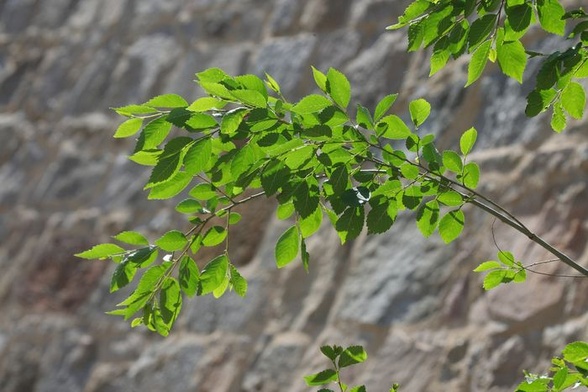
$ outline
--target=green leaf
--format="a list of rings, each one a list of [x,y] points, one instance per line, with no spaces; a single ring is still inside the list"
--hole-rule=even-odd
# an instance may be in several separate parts
[[[162,154],[158,157],[158,161],[151,174],[146,187],[149,187],[168,180],[178,172],[185,152],[184,147],[190,143],[193,139],[186,137],[178,137],[169,141],[166,145]]]
[[[242,297],[245,297],[248,289],[248,284],[245,278],[243,278],[236,268],[231,264],[229,265],[230,271],[230,284],[237,294]]]
[[[421,98],[421,99],[414,100],[409,103],[409,109],[412,120],[416,128],[422,125],[429,115],[431,110],[431,105],[425,100]]]
[[[122,262],[126,262],[133,263],[136,268],[144,268],[151,264],[158,257],[157,247],[153,246],[148,246],[133,251],[127,252]]]
[[[368,234],[378,234],[386,232],[391,228],[395,221],[397,213],[397,209],[395,203],[390,203],[389,199],[383,198],[384,201],[372,207],[367,216],[366,223],[368,231]]]
[[[451,190],[438,194],[440,195],[437,196],[437,200],[441,203],[447,206],[459,206],[463,204],[464,202],[463,198],[458,192]]]
[[[161,155],[163,151],[158,149],[153,149],[148,151],[139,151],[130,156],[129,155],[129,160],[141,165],[150,166],[155,166]]]
[[[327,80],[326,85],[327,91],[335,103],[344,109],[348,106],[351,96],[351,86],[348,80],[344,74],[333,68],[329,68],[327,75]]]
[[[498,252],[498,257],[501,262],[505,265],[509,267],[513,267],[515,263],[515,259],[513,254],[511,252],[505,251],[502,251]]]
[[[565,14],[565,10],[558,0],[538,0],[536,4],[539,17],[539,21],[542,28],[546,31],[550,33],[562,36],[564,35],[566,22],[562,19]]]
[[[578,83],[574,82],[570,82],[563,90],[561,94],[561,103],[563,107],[572,117],[576,119],[580,119],[583,117],[584,111],[586,104],[586,97],[585,92],[583,86]]]
[[[159,302],[161,317],[165,325],[165,332],[169,333],[181,310],[182,304],[182,298],[180,286],[177,280],[172,277],[165,277],[160,291]],[[163,331],[157,330],[160,334]]]
[[[421,205],[417,211],[416,219],[418,228],[421,232],[425,238],[429,237],[436,229],[439,222],[439,213],[440,211],[438,202],[435,199]]]
[[[299,224],[300,232],[303,238],[307,238],[314,234],[320,227],[322,222],[323,214],[321,208],[316,208],[310,215],[304,218],[299,219],[298,224]]]
[[[346,165],[338,165],[332,172],[329,178],[329,184],[331,184],[334,193],[337,194],[341,193],[347,189],[349,185],[349,174]]]
[[[356,364],[364,362],[367,358],[367,354],[365,350],[362,346],[350,346],[343,351],[339,357],[338,364],[339,368],[344,368]]]
[[[463,185],[471,189],[475,189],[478,185],[480,174],[480,170],[478,165],[474,162],[470,162],[465,165],[463,169],[463,174],[461,178]]]
[[[191,297],[195,295],[197,291],[198,285],[200,278],[200,274],[197,267],[196,263],[192,258],[188,256],[184,256],[181,261],[179,269],[179,280],[180,286],[182,290],[187,296]]]
[[[190,183],[193,177],[189,174],[185,172],[178,172],[171,178],[167,181],[156,185],[151,188],[147,199],[151,200],[158,199],[158,200],[171,198],[177,195],[185,189]]]
[[[378,136],[394,140],[397,139],[403,140],[404,139],[411,135],[411,132],[407,125],[396,115],[390,115],[381,119],[376,125],[376,129]]]
[[[486,41],[477,48],[473,54],[471,59],[468,65],[468,78],[467,82],[465,86],[466,87],[474,83],[481,75],[487,63],[490,52],[491,45],[491,41]]]
[[[176,230],[172,230],[165,233],[162,237],[158,239],[155,243],[158,247],[165,251],[171,252],[179,250],[183,248],[187,245],[188,241],[182,232]]]
[[[327,91],[327,76],[313,66],[311,66],[313,74],[313,77],[317,86],[318,86],[320,90],[326,93]]]
[[[311,94],[301,99],[297,104],[293,106],[291,110],[296,113],[301,114],[306,114],[315,113],[320,111],[332,105],[331,101],[327,98],[323,96],[315,94]]]
[[[387,95],[379,101],[375,109],[374,114],[374,121],[377,122],[385,115],[394,103],[396,100],[398,96],[398,94],[391,94]]]
[[[124,231],[113,237],[113,238],[124,243],[132,245],[149,245],[148,241],[141,233],[134,231]]]
[[[512,77],[520,83],[522,83],[523,74],[527,63],[527,56],[524,47],[520,41],[516,40],[517,41],[505,42],[500,45],[497,45],[497,59],[503,73],[508,76]]]
[[[488,291],[496,287],[501,284],[506,276],[507,271],[503,270],[495,270],[490,272],[485,276],[485,277],[483,281],[483,288]]]
[[[567,121],[565,115],[563,111],[563,105],[559,102],[553,105],[553,112],[551,120],[551,126],[553,130],[559,133],[565,129]]]
[[[374,126],[372,117],[368,109],[359,104],[357,105],[356,122],[357,124],[362,127],[369,130],[372,130]]]
[[[112,109],[121,116],[131,117],[137,115],[145,115],[154,114],[158,113],[158,110],[148,106],[142,105],[130,105]]]
[[[147,101],[144,105],[149,106],[161,108],[171,108],[184,107],[189,106],[185,99],[180,96],[176,94],[165,94],[163,95],[159,95]]]
[[[228,232],[224,227],[218,226],[213,226],[208,229],[202,240],[202,245],[209,247],[212,247],[218,245],[224,241],[227,236]]]
[[[126,261],[117,265],[117,266],[112,276],[110,286],[110,293],[116,292],[121,288],[129,284],[132,280],[137,270],[137,266]]]
[[[318,185],[315,178],[311,177],[306,181],[301,183],[295,190],[293,194],[293,201],[295,209],[302,218],[308,218],[319,206],[319,192]]]
[[[334,369],[327,369],[320,372],[310,375],[304,377],[305,382],[309,386],[318,386],[327,384],[336,380],[338,375]]]
[[[499,262],[495,261],[486,261],[478,265],[473,271],[474,272],[484,272],[489,270],[498,269],[502,268],[502,266]]]
[[[295,259],[298,254],[299,244],[300,240],[300,236],[298,230],[296,226],[292,226],[285,231],[280,237],[277,242],[275,248],[275,254],[276,264],[278,268],[283,268]]]
[[[212,116],[208,114],[204,113],[192,113],[189,118],[185,122],[185,127],[189,132],[195,132],[212,129],[213,128],[217,128],[219,124],[218,124],[216,119]]]
[[[119,125],[114,135],[114,138],[124,138],[129,137],[133,135],[138,132],[141,127],[143,122],[143,118],[130,118]]]
[[[230,212],[228,221],[231,226],[240,222],[242,218],[242,215],[236,212]]]
[[[230,285],[230,281],[228,276],[225,276],[225,277],[221,283],[212,293],[214,297],[214,298],[218,299],[218,298],[222,297]]]
[[[554,89],[548,89],[546,90],[535,90],[531,91],[527,97],[527,105],[525,110],[525,114],[529,117],[533,117],[546,110],[551,104],[557,93]]]
[[[476,129],[472,127],[473,128],[471,128],[464,132],[460,138],[460,148],[461,152],[464,156],[468,154],[472,149],[476,141],[477,137],[477,133]]]
[[[230,78],[221,68],[212,67],[195,74],[199,82],[209,82],[216,83],[222,81],[227,78]]]
[[[201,97],[196,100],[186,108],[188,111],[197,112],[203,112],[208,111],[214,109],[218,109],[222,108],[226,105],[225,101],[215,97],[211,97],[205,96],[207,97]]]
[[[268,197],[274,194],[283,186],[287,183],[290,176],[290,169],[286,166],[279,160],[271,160],[264,169],[261,175],[261,183],[263,188],[265,192]]]
[[[276,212],[278,219],[283,220],[290,218],[295,211],[294,204],[291,202],[287,203],[278,205]]]
[[[320,347],[320,351],[329,359],[333,361],[340,355],[341,351],[342,350],[336,350],[334,346],[325,345]]]
[[[307,273],[309,270],[310,255],[309,254],[306,247],[306,242],[304,238],[301,238],[300,244],[301,260],[304,268]]]
[[[265,71],[266,81],[266,85],[272,90],[279,94],[281,94],[281,89],[279,85],[275,79],[269,74],[266,72]]]
[[[360,206],[361,207],[350,207],[346,209],[336,222],[335,228],[337,231],[342,244],[343,244],[359,236],[363,228],[365,217],[364,208]]]
[[[241,102],[247,105],[260,108],[263,108],[267,106],[267,98],[263,96],[260,92],[251,90],[233,90],[229,92]]]
[[[461,210],[453,210],[444,215],[441,219],[439,223],[439,233],[442,239],[446,244],[451,242],[459,237],[463,229],[465,220],[465,216]]]
[[[87,259],[104,259],[125,253],[125,250],[119,246],[115,244],[109,243],[105,243],[94,246],[90,249],[80,253],[75,254],[76,257]]]
[[[588,342],[578,341],[569,344],[565,347],[562,353],[563,355],[563,359],[573,364],[584,361],[588,358]]]
[[[528,3],[524,2],[524,3],[515,5],[511,7],[506,7],[506,12],[509,24],[512,29],[516,32],[522,32],[526,30],[530,25],[532,18],[533,12],[532,8]]]
[[[486,14],[472,23],[470,28],[468,37],[468,41],[470,48],[474,48],[485,40],[490,34],[493,30],[496,24],[497,14]]]
[[[461,173],[463,166],[462,158],[454,151],[447,150],[443,152],[442,157],[443,165],[449,170],[455,173]]]
[[[239,107],[231,110],[225,113],[222,118],[221,123],[220,129],[221,133],[226,135],[231,136],[236,132],[246,115],[250,113],[249,109],[243,107]]]
[[[222,284],[226,277],[229,263],[229,259],[225,254],[218,256],[212,260],[205,266],[200,275],[200,287],[201,289],[198,295],[205,295],[211,293],[218,288]]]
[[[217,196],[216,188],[209,184],[205,183],[200,183],[190,190],[189,195],[199,200],[209,200]]]
[[[140,134],[135,148],[135,152],[138,152],[142,150],[148,150],[157,148],[167,137],[172,127],[171,123],[167,121],[165,117],[160,117],[153,120],[146,125]]]
[[[212,153],[212,142],[210,138],[205,138],[199,140],[188,148],[184,157],[184,164],[186,172],[192,175],[200,173],[208,169],[208,167]]]

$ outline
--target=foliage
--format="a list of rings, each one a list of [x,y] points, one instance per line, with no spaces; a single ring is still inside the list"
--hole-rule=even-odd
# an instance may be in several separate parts
[[[530,58],[539,57],[541,61],[534,88],[527,96],[526,114],[532,117],[552,107],[551,127],[559,133],[566,127],[566,114],[576,119],[582,118],[586,104],[586,94],[583,87],[575,79],[588,77],[588,15],[581,9],[566,11],[558,0],[416,0],[409,5],[396,24],[389,26],[390,30],[408,27],[408,51],[431,47],[430,75],[437,73],[447,64],[450,58],[457,58],[465,54],[471,54],[468,70],[467,87],[479,79],[489,61],[497,63],[504,74],[522,83],[524,73]],[[534,25],[539,25],[545,32],[565,37],[569,43],[567,49],[548,54],[525,49],[523,37]],[[571,31],[566,29],[566,22],[571,21],[575,23]]]
[[[278,202],[277,217],[293,223],[280,235],[275,246],[276,267],[283,268],[298,259],[307,271],[312,267],[305,242],[327,221],[336,231],[342,244],[353,240],[366,228],[368,234],[382,234],[391,228],[400,212],[412,211],[418,230],[427,238],[436,232],[446,244],[458,239],[465,225],[464,205],[472,204],[519,231],[586,276],[588,271],[536,235],[500,205],[477,192],[481,169],[469,156],[477,140],[477,129],[469,128],[461,134],[458,148],[442,151],[424,125],[432,111],[429,103],[421,98],[409,102],[406,118],[390,113],[398,95],[384,96],[373,109],[360,105],[350,109],[352,93],[347,76],[332,67],[326,72],[311,68],[318,91],[292,103],[285,98],[277,81],[266,73],[264,80],[254,74],[232,76],[215,67],[196,74],[196,80],[206,95],[190,103],[176,94],[159,95],[141,104],[115,108],[116,112],[127,119],[116,129],[115,138],[137,137],[131,160],[152,169],[145,187],[149,199],[168,199],[184,195],[175,208],[191,225],[186,231],[171,230],[152,241],[137,231],[125,231],[113,237],[116,243],[100,244],[76,255],[85,259],[110,259],[117,265],[110,282],[111,293],[135,282],[134,291],[109,314],[123,316],[133,327],[141,325],[166,337],[181,311],[183,298],[211,294],[217,299],[229,291],[245,297],[248,283],[229,258],[229,231],[242,219],[235,207],[261,197],[274,197]],[[470,53],[467,86],[478,80],[488,61],[497,62],[503,73],[521,83],[529,58],[538,57],[542,60],[533,90],[527,98],[526,114],[531,117],[552,108],[552,128],[559,132],[566,126],[566,115],[581,119],[586,105],[585,90],[576,79],[588,77],[588,15],[580,9],[566,12],[557,0],[415,0],[390,29],[408,27],[409,51],[432,46],[431,75],[443,68],[450,58]],[[586,386],[586,343],[577,342],[566,346],[562,359],[554,358],[551,377],[530,375],[518,387],[520,391],[560,391],[579,383]],[[309,386],[322,386],[333,381],[343,391],[365,391],[365,385],[349,389],[340,379],[340,369],[364,361],[367,355],[361,346],[325,346],[320,349],[334,366],[305,378]],[[486,291],[504,283],[525,281],[528,268],[510,252],[499,250],[496,260],[482,262],[474,271],[487,273],[483,285]],[[526,50],[521,40],[534,23],[551,34],[564,35],[568,20],[576,24],[566,36],[572,46],[561,52],[543,54]],[[202,261],[199,251],[204,247],[223,247],[216,257]]]
[[[350,387],[341,380],[341,371],[343,368],[362,363],[367,359],[367,354],[362,346],[351,346],[344,349],[338,345],[329,346],[327,345],[320,348],[322,354],[331,361],[332,367],[323,370],[313,374],[304,377],[308,386],[324,386],[334,382],[341,392],[366,392],[365,385]],[[399,389],[399,384],[393,384],[389,392],[397,392]],[[318,392],[334,392],[334,390],[325,388],[321,388]]]

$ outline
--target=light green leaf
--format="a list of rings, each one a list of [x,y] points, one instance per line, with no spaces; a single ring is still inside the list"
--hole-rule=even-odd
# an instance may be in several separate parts
[[[525,114],[529,117],[533,117],[546,110],[551,104],[557,93],[554,89],[551,88],[546,90],[535,90],[531,91],[527,97],[527,105],[525,110]]]
[[[327,107],[332,105],[331,101],[327,98],[323,96],[315,94],[310,94],[301,99],[291,110],[296,113],[301,114],[307,114],[319,112]]]
[[[567,121],[565,115],[563,111],[563,106],[561,102],[557,102],[557,103],[553,105],[553,112],[551,120],[551,126],[553,130],[559,133],[565,129]]]
[[[75,254],[76,257],[87,259],[105,259],[117,255],[124,254],[125,250],[119,246],[115,244],[108,243],[104,243],[95,246],[90,249],[80,253]]]
[[[154,114],[158,113],[158,110],[154,108],[149,106],[139,105],[129,105],[112,109],[118,114],[127,117],[131,117],[137,115],[145,115]]]
[[[409,103],[409,109],[412,120],[416,128],[422,125],[429,115],[431,110],[431,105],[425,100],[421,98],[421,99],[414,100]]]
[[[295,211],[295,208],[292,202],[288,202],[290,203],[281,204],[278,206],[276,212],[278,219],[283,220],[290,218]]]
[[[196,294],[201,295],[205,295],[211,293],[219,287],[224,281],[226,277],[229,264],[229,259],[225,254],[218,256],[212,260],[205,266],[200,275],[200,286],[201,290]]]
[[[221,297],[226,291],[229,287],[230,283],[229,278],[227,275],[222,281],[220,285],[214,290],[212,292],[213,296],[217,299]]]
[[[231,110],[225,113],[222,118],[221,123],[220,129],[221,133],[226,135],[231,136],[236,132],[243,120],[246,115],[250,113],[250,109],[240,107]]]
[[[213,226],[208,229],[202,240],[202,245],[209,247],[212,247],[218,245],[224,241],[227,236],[228,232],[224,227],[218,226]]]
[[[313,74],[314,79],[316,84],[319,88],[322,91],[326,93],[327,91],[327,76],[313,66],[311,66]]]
[[[211,185],[206,183],[200,183],[190,190],[189,195],[199,200],[209,200],[217,196],[217,192],[215,188]]]
[[[502,251],[498,252],[498,257],[501,262],[505,265],[509,267],[513,267],[515,263],[515,259],[513,254],[511,252],[505,251]]]
[[[217,128],[219,124],[218,124],[216,120],[212,115],[205,113],[192,113],[189,118],[185,122],[185,127],[188,131],[193,132],[208,130],[213,128]]]
[[[158,157],[158,161],[152,172],[146,187],[147,188],[159,183],[167,181],[176,174],[179,170],[185,151],[184,147],[193,141],[192,139],[187,137],[177,137],[177,138],[170,140],[166,145],[162,154]]]
[[[277,242],[275,248],[275,254],[276,264],[278,268],[283,268],[295,259],[298,254],[300,238],[298,230],[296,226],[292,226],[285,231],[280,237]]]
[[[588,358],[588,342],[579,341],[577,342],[570,343],[563,349],[563,359],[573,364],[579,362],[586,361]]]
[[[230,263],[230,284],[237,294],[242,297],[245,297],[247,292],[248,286],[246,279],[242,277],[238,270]]]
[[[159,294],[159,303],[161,316],[162,320],[165,324],[165,328],[164,337],[166,332],[169,333],[181,310],[182,304],[182,298],[180,286],[176,279],[168,276],[169,277],[165,277]],[[157,330],[160,334],[161,331]]]
[[[465,220],[465,216],[461,210],[453,210],[444,215],[441,219],[439,223],[439,233],[442,239],[445,243],[449,243],[458,238],[462,231],[464,226]]]
[[[418,228],[421,232],[425,238],[429,237],[436,229],[439,222],[439,213],[440,211],[438,202],[435,200],[431,200],[426,203],[421,205],[417,211],[416,218]]]
[[[351,97],[351,86],[348,80],[344,74],[333,68],[329,68],[327,75],[327,81],[326,86],[328,94],[333,98],[334,102],[341,107],[345,109],[348,105]]]
[[[192,175],[200,173],[208,169],[208,165],[212,154],[212,142],[210,138],[204,138],[191,145],[187,150],[184,157],[184,164],[186,172]]]
[[[441,193],[437,196],[437,200],[441,203],[447,206],[459,206],[463,204],[464,202],[463,198],[458,192],[451,190],[449,190],[442,193]]]
[[[455,151],[449,150],[443,151],[442,157],[443,165],[449,170],[455,173],[461,173],[463,166],[462,158]]]
[[[496,287],[501,284],[506,276],[507,272],[506,270],[493,270],[488,273],[485,277],[483,281],[483,288],[488,291]]]
[[[398,96],[398,94],[391,94],[387,95],[379,101],[375,109],[374,114],[374,121],[377,122],[385,115],[394,103],[396,100]]]
[[[281,93],[281,90],[279,85],[275,79],[269,74],[266,72],[265,71],[266,81],[266,85],[275,92],[279,94]]]
[[[499,262],[495,261],[486,261],[477,266],[473,271],[474,272],[484,272],[489,270],[498,269],[502,268],[502,266]]]
[[[527,63],[527,56],[524,47],[521,42],[517,40],[518,41],[505,42],[497,46],[497,59],[503,73],[515,79],[520,83],[522,83],[523,74]]]
[[[476,141],[477,137],[477,133],[476,129],[472,127],[473,128],[471,128],[464,132],[460,138],[460,148],[461,152],[464,156],[468,154],[472,149]]]
[[[316,208],[310,215],[304,218],[299,219],[298,224],[299,224],[300,232],[303,238],[307,238],[314,234],[320,228],[322,221],[323,216],[321,208]]]
[[[463,169],[463,174],[461,178],[463,184],[467,187],[471,189],[475,189],[478,185],[480,174],[480,170],[478,165],[474,162],[470,162],[465,165]]]
[[[171,178],[167,181],[156,185],[151,188],[148,197],[149,200],[157,200],[168,199],[173,197],[177,195],[185,189],[190,183],[193,177],[189,174],[185,172],[178,172]]]
[[[173,125],[164,117],[159,117],[147,123],[140,134],[135,148],[135,152],[138,152],[142,150],[149,150],[157,148],[167,137]]]
[[[129,137],[133,135],[138,132],[141,127],[143,122],[143,118],[130,118],[119,125],[113,137],[116,138],[124,138]]]
[[[221,109],[226,105],[226,101],[220,99],[215,97],[211,97],[205,96],[207,97],[201,97],[196,100],[186,108],[188,111],[195,112],[203,112],[208,111],[212,109]]]
[[[558,0],[537,0],[537,9],[541,26],[544,30],[550,33],[562,36],[564,35],[566,22],[561,18],[565,15],[565,10]]]
[[[241,102],[247,105],[260,108],[263,108],[267,106],[267,98],[263,96],[260,92],[252,90],[233,90],[229,92]]]
[[[153,107],[162,108],[173,108],[184,107],[189,106],[185,99],[180,96],[176,94],[165,94],[163,95],[159,95],[147,101],[144,105]]]
[[[182,232],[175,230],[171,230],[166,233],[154,243],[158,246],[158,247],[165,251],[171,252],[179,250],[183,248],[187,245],[188,241]]]
[[[394,115],[390,115],[381,119],[376,125],[376,129],[378,136],[394,140],[397,139],[405,139],[412,133],[408,127],[398,116]]]
[[[141,233],[134,231],[124,231],[113,237],[113,238],[124,243],[132,245],[149,245],[148,241]]]
[[[477,48],[473,54],[469,64],[468,65],[468,78],[467,82],[465,86],[466,87],[474,83],[481,75],[487,63],[490,52],[491,46],[491,41],[485,41]]]
[[[572,117],[576,119],[580,119],[583,117],[584,111],[586,104],[586,97],[585,92],[583,86],[578,83],[574,82],[570,82],[564,89],[561,94],[561,103],[563,107]]]
[[[372,130],[374,126],[373,120],[371,115],[368,109],[359,104],[357,105],[356,122],[359,126],[369,130]]]

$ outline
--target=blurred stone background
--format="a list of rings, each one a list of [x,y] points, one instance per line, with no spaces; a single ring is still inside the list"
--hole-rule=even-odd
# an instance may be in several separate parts
[[[542,373],[567,342],[586,338],[588,287],[585,280],[531,275],[527,283],[483,293],[480,277],[470,271],[480,262],[496,256],[492,231],[499,245],[529,263],[549,259],[549,255],[520,235],[478,211],[468,209],[466,231],[461,240],[445,247],[437,237],[425,241],[417,232],[411,215],[402,216],[389,234],[366,236],[342,247],[333,231],[326,227],[310,241],[311,274],[296,265],[277,272],[273,259],[273,244],[287,225],[273,216],[273,203],[263,200],[245,207],[245,218],[231,239],[232,257],[250,283],[246,300],[230,294],[219,300],[204,298],[187,301],[173,334],[165,339],[129,326],[119,318],[105,315],[124,296],[107,294],[112,264],[77,260],[73,255],[123,230],[139,229],[156,235],[185,224],[170,202],[147,201],[142,186],[149,172],[125,159],[133,143],[110,137],[120,120],[108,108],[143,101],[157,94],[176,92],[192,100],[200,94],[192,82],[194,73],[214,65],[234,74],[270,72],[293,100],[314,90],[310,66],[339,68],[351,78],[355,98],[370,108],[385,94],[399,92],[402,98],[394,107],[403,116],[408,100],[423,96],[431,102],[434,110],[426,128],[438,134],[444,147],[456,146],[460,133],[474,124],[480,133],[474,157],[482,166],[483,191],[510,209],[538,233],[587,266],[588,166],[587,121],[572,123],[562,136],[550,132],[548,117],[524,118],[524,97],[530,86],[505,79],[493,65],[479,82],[464,91],[466,66],[461,59],[429,80],[426,53],[406,54],[404,32],[384,32],[407,5],[407,1],[361,0],[49,0],[0,0],[0,325],[0,392],[258,391],[307,391],[301,376],[326,366],[317,348],[322,344],[364,344],[370,355],[369,361],[346,372],[348,382],[366,383],[370,391],[387,391],[392,382],[400,382],[404,391],[510,391],[522,378],[522,369]],[[526,42],[533,50],[550,50],[559,42],[533,33]],[[556,262],[536,267],[546,273],[571,273]],[[526,77],[531,80],[537,64],[531,62]]]

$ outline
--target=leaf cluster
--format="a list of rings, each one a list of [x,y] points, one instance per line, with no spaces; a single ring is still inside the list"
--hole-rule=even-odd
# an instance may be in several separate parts
[[[533,91],[528,95],[526,113],[530,117],[535,116],[549,108],[553,109],[551,127],[559,133],[566,127],[566,115],[579,119],[583,117],[586,101],[584,87],[573,79],[588,77],[588,15],[581,9],[566,11],[558,0],[416,0],[408,6],[396,24],[389,26],[389,30],[408,27],[408,51],[414,51],[423,48],[432,48],[430,62],[430,75],[435,74],[445,66],[451,58],[455,59],[465,54],[471,55],[468,67],[467,86],[475,82],[481,75],[489,61],[497,63],[504,74],[522,83],[524,73],[530,58],[539,56],[542,60]],[[547,33],[564,36],[566,31],[566,23],[569,19],[573,21],[574,27],[566,37],[569,42],[569,49],[548,54],[530,51],[525,48],[522,40],[533,25],[538,25]]]

